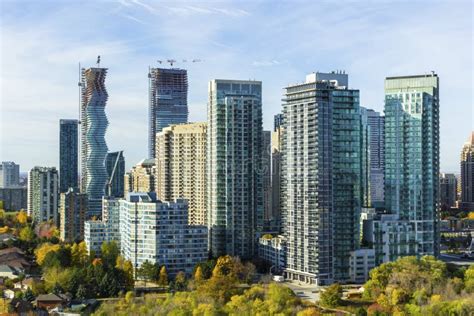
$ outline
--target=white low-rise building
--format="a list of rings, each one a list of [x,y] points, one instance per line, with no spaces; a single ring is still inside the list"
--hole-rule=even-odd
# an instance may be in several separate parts
[[[264,260],[271,264],[276,269],[271,271],[276,271],[284,269],[285,263],[285,256],[286,240],[283,236],[279,236],[273,237],[265,235],[259,238],[258,251],[259,257]]]
[[[374,249],[359,249],[350,253],[350,276],[351,282],[358,283],[358,284],[365,283],[368,279],[370,270],[375,267],[375,253]]]

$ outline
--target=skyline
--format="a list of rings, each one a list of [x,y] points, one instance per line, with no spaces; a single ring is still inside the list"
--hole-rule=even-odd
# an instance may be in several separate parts
[[[284,87],[291,83],[300,83],[306,74],[315,71],[327,72],[342,69],[348,74],[350,87],[360,90],[362,106],[383,112],[384,77],[421,74],[434,70],[440,78],[441,130],[441,171],[459,173],[459,158],[462,147],[473,130],[472,91],[472,3],[466,1],[430,3],[423,1],[404,3],[360,4],[348,1],[335,4],[326,3],[280,2],[270,5],[268,1],[246,2],[163,2],[138,0],[89,2],[79,5],[57,1],[42,3],[23,1],[21,8],[12,1],[2,2],[1,7],[1,131],[0,159],[18,162],[23,173],[36,165],[59,167],[59,119],[77,119],[79,114],[78,93],[78,61],[85,67],[93,66],[98,54],[102,57],[102,66],[110,69],[105,83],[109,93],[106,114],[110,123],[105,137],[110,151],[124,150],[127,170],[147,156],[148,106],[148,66],[158,67],[157,59],[203,59],[201,63],[177,63],[177,67],[187,69],[189,78],[189,121],[196,122],[206,121],[207,85],[211,79],[261,80],[263,88],[263,121],[265,130],[272,130],[273,114],[281,112]],[[314,40],[308,40],[308,30],[314,30]],[[423,17],[406,14],[423,10]],[[87,28],[80,27],[84,23],[89,23]]]

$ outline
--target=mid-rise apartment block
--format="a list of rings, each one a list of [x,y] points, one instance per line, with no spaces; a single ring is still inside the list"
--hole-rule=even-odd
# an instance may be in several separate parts
[[[60,194],[59,214],[60,216],[60,240],[68,242],[75,242],[83,240],[84,236],[84,224],[86,217],[88,201],[86,193],[80,193],[79,188],[71,188],[66,192]]]
[[[185,200],[177,200],[173,202],[164,202],[157,200],[155,193],[129,193],[127,199],[120,200],[120,239],[121,251],[125,259],[130,260],[135,268],[140,267],[146,260],[154,264],[165,265],[169,274],[174,275],[181,271],[191,274],[196,264],[207,259],[207,230],[206,226],[188,225],[188,207]]]
[[[207,129],[207,123],[190,123],[186,124],[172,125],[163,129],[156,137],[156,192],[159,198],[163,200],[170,201],[180,198],[186,199],[188,204],[189,220],[189,224],[196,225],[206,225],[207,221],[207,214],[206,210],[207,204],[206,175]]]
[[[441,173],[439,179],[439,190],[440,204],[441,208],[445,208],[448,209],[457,205],[457,179],[455,174],[449,173]]]
[[[56,225],[58,222],[58,206],[59,192],[58,173],[56,168],[52,167],[35,167],[29,171],[28,178],[28,188],[27,211],[28,215],[31,216],[35,223],[39,223],[52,220]]]

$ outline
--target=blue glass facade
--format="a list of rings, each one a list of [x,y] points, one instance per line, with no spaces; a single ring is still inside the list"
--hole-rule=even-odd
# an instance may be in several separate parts
[[[123,151],[118,151],[116,152],[109,152],[106,157],[106,167],[108,176],[108,180],[106,189],[106,193],[108,197],[112,197],[117,198],[124,196],[124,187],[125,165],[125,159],[123,155]]]
[[[187,71],[183,69],[175,69],[151,68],[148,75],[149,79],[149,158],[155,158],[155,141],[156,133],[161,132],[163,128],[167,127],[172,124],[188,123],[188,111],[187,98],[188,88]]]
[[[72,120],[60,119],[60,133],[59,138],[60,142],[59,172],[59,185],[60,193],[64,193],[67,192],[69,188],[77,188],[79,184],[78,177],[78,120]]]

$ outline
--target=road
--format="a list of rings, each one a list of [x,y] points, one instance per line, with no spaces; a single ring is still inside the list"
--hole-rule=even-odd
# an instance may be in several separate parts
[[[293,281],[286,281],[282,283],[285,287],[286,286],[292,290],[299,298],[313,302],[319,301],[319,293],[320,287],[313,285],[306,284]],[[318,291],[317,293],[312,293],[315,292]]]
[[[439,259],[447,263],[450,263],[458,265],[464,265],[466,266],[474,264],[474,260],[473,259],[469,259],[463,258],[458,255],[444,254],[440,254]]]

